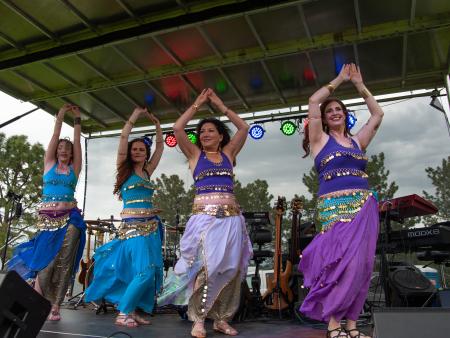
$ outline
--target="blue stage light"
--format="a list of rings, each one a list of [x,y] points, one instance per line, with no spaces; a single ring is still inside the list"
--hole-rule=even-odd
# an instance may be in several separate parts
[[[264,135],[265,131],[261,125],[255,124],[254,125],[253,124],[249,130],[249,133],[252,138],[256,140],[261,139]]]
[[[348,130],[351,130],[353,128],[357,121],[357,119],[354,113],[350,111],[348,111],[346,122],[346,123]]]

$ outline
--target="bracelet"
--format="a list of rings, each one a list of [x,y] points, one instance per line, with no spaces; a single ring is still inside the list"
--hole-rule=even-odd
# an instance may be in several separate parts
[[[373,95],[371,93],[365,86],[360,92],[359,90],[360,95],[365,99]]]
[[[127,120],[127,124],[128,123],[133,127],[134,126],[134,122],[132,122],[129,120]]]
[[[194,103],[192,106],[196,112],[197,110],[198,112],[199,107],[200,106]]]
[[[162,140],[157,140],[154,142],[159,143],[165,142]]]
[[[327,88],[330,94],[330,95],[335,91],[336,87],[336,86],[331,83],[329,83],[323,87],[326,87]]]
[[[224,115],[228,115],[229,110],[228,106],[225,111],[223,113]]]
[[[74,125],[80,125],[81,123],[81,117],[75,117],[74,120]]]

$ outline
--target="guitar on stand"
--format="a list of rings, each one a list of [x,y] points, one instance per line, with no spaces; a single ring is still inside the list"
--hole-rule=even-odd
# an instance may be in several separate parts
[[[289,288],[288,285],[288,281],[286,282],[287,271],[281,272],[282,265],[281,236],[281,230],[282,218],[286,208],[286,201],[284,197],[278,197],[276,206],[275,227],[275,239],[274,262],[274,272],[273,277],[267,277],[267,290],[262,298],[267,309],[278,310],[281,319],[281,311],[289,307],[289,301],[287,293]]]

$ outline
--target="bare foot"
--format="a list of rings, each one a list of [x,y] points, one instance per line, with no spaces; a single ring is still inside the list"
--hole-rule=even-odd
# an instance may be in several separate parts
[[[61,315],[60,317],[59,309],[52,309],[50,313],[47,318],[48,320],[53,321],[57,321],[61,320]]]
[[[191,336],[193,337],[200,338],[205,338],[206,336],[206,332],[203,321],[198,321],[194,322],[191,332]]]

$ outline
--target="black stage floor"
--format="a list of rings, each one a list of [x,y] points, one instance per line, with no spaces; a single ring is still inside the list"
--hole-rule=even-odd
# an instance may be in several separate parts
[[[115,332],[122,331],[127,333],[134,338],[153,337],[157,338],[164,337],[190,337],[191,323],[182,319],[176,314],[158,314],[151,318],[152,325],[135,328],[126,328],[114,325],[114,319],[115,315],[111,312],[104,314],[96,315],[94,310],[87,308],[78,308],[77,310],[65,309],[61,309],[62,320],[58,322],[46,322],[38,336],[40,338],[59,338],[82,337],[99,338],[108,337]],[[272,320],[251,320],[232,324],[240,332],[239,338],[267,338],[271,337],[284,338],[322,338],[326,336],[326,331],[322,329],[316,329],[309,326],[303,325],[299,322],[294,320]],[[226,337],[225,335],[212,331],[212,322],[207,322],[207,337]],[[130,337],[123,334],[118,334],[111,337]]]

